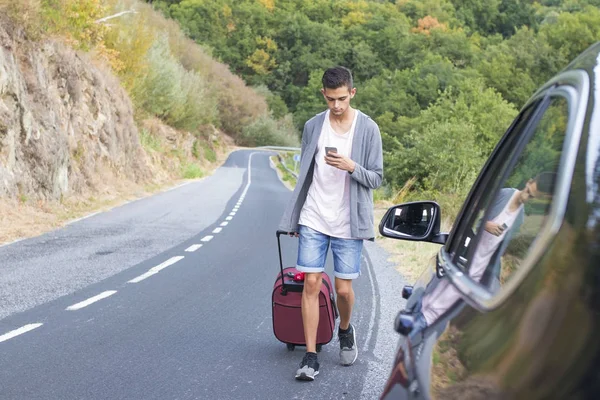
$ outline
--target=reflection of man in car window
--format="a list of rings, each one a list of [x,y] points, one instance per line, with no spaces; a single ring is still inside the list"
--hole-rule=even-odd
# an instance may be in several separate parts
[[[488,219],[483,225],[484,230],[472,258],[469,269],[469,276],[478,283],[482,278],[495,253],[498,253],[492,269],[492,280],[489,284],[493,290],[499,287],[500,257],[506,249],[514,233],[518,231],[524,219],[524,206],[530,199],[545,195],[550,195],[553,191],[555,179],[555,173],[543,173],[526,182],[525,187],[521,190],[510,188],[501,189],[490,208]],[[437,320],[460,297],[459,292],[445,279],[441,281],[435,280],[434,287],[426,293],[416,307],[415,325],[411,334],[414,335]]]

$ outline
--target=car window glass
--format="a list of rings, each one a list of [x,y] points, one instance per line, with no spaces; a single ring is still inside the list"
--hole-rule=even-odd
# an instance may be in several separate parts
[[[467,265],[469,276],[474,280],[494,290],[509,280],[512,275],[520,266],[524,258],[540,231],[550,210],[556,177],[568,120],[568,102],[564,97],[552,97],[548,106],[537,122],[530,137],[514,163],[515,157],[508,157],[504,163],[509,166],[508,174],[502,173],[498,175],[508,176],[499,189],[493,190],[498,185],[490,186],[492,194],[474,214],[471,222],[472,232],[466,236],[470,239],[462,251],[462,262]]]
[[[411,303],[410,308],[415,316],[415,326],[410,334],[417,335],[427,326],[440,325],[453,307],[460,298],[460,292],[451,284],[449,280],[434,274],[429,281],[421,291],[422,295],[419,299]],[[487,187],[496,187],[500,186],[500,180],[508,166],[505,160],[509,159],[518,141],[527,133],[527,127],[532,125],[534,116],[539,114],[538,110],[541,103],[535,103],[519,115],[501,142],[501,146],[494,152],[494,156],[478,180],[478,184]],[[458,258],[464,260],[466,267],[468,259],[467,255],[469,250],[473,245],[477,227],[468,219],[472,218],[477,221],[481,220],[485,213],[485,208],[470,210],[467,204],[457,228],[460,250],[463,254],[458,253]],[[473,193],[471,201],[475,204],[485,204],[489,203],[493,193],[486,191]]]
[[[531,123],[533,116],[539,105],[538,101],[524,110],[516,119],[508,133],[507,138],[501,149],[483,174],[490,180],[482,183],[487,187],[497,187],[508,165],[505,160],[509,158],[514,149],[519,138],[523,135],[525,130]],[[483,217],[486,207],[481,207],[477,210],[471,210],[467,207],[462,219],[467,226],[458,226],[458,231],[465,232],[457,239],[462,242],[453,247],[457,248],[456,252],[455,263],[460,266],[466,269],[467,259],[467,254],[477,231],[478,224]],[[485,191],[480,196],[473,196],[477,199],[476,203],[487,205],[492,201],[492,193]]]

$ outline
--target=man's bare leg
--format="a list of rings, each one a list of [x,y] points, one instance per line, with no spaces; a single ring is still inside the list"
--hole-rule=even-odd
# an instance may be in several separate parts
[[[335,285],[337,296],[337,304],[340,317],[340,328],[344,330],[348,329],[350,323],[355,297],[354,292],[352,286],[352,280],[342,279],[335,277]]]
[[[316,353],[316,340],[319,321],[319,298],[322,282],[322,273],[306,273],[305,276],[301,307],[306,345],[306,351]]]

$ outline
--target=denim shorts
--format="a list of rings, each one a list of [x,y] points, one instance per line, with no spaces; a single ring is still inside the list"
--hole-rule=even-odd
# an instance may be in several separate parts
[[[356,279],[360,274],[361,257],[363,244],[363,239],[344,239],[332,237],[321,233],[306,226],[300,224],[299,229],[299,247],[297,263],[297,269],[302,272],[312,273],[323,272],[324,270],[328,249],[331,244],[334,265],[334,276],[341,279]]]

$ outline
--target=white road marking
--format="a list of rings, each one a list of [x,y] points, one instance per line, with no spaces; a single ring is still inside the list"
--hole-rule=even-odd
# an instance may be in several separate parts
[[[165,190],[162,192],[168,192],[182,187],[198,181],[201,180],[205,179],[203,178],[200,179],[186,182],[185,182],[181,184]]]
[[[363,351],[367,352],[369,347],[369,343],[371,339],[372,334],[375,322],[376,310],[377,301],[375,289],[374,279],[374,275],[371,270],[372,270],[372,266],[369,259],[362,254],[363,261],[364,260],[367,267],[368,277],[369,275],[369,281],[371,285],[372,300],[371,319],[370,317],[368,332],[363,347]]]
[[[22,238],[15,240],[11,242],[5,243],[1,245],[0,244],[0,248],[3,247],[8,246],[12,244],[14,244],[21,241],[25,240],[27,238]]]
[[[230,216],[229,216],[225,218],[227,221],[230,221],[234,218]]]
[[[212,233],[220,233],[222,230],[222,228],[218,227],[214,229]]]
[[[232,212],[228,215],[233,216],[237,215],[236,214],[236,212]]]
[[[265,317],[262,321],[257,327],[256,329],[258,330],[264,323],[268,318],[269,320],[269,317]]]
[[[33,330],[43,325],[42,323],[35,323],[33,324],[29,324],[22,327],[9,332],[0,336],[0,343],[6,341],[15,337]]]
[[[176,256],[152,268],[147,272],[127,282],[130,283],[137,283],[151,276],[156,274],[165,268],[169,266],[174,264],[184,258],[184,256]]]
[[[65,225],[70,225],[74,223],[79,222],[86,219],[90,218],[101,213],[102,212],[98,211],[82,217],[72,220],[66,223]]]
[[[67,306],[66,310],[73,311],[81,309],[90,305],[98,301],[108,297],[118,292],[114,290],[110,290],[112,291],[106,291],[96,296],[90,298],[86,300],[68,307]]]
[[[223,222],[219,225],[223,227],[228,225],[228,222]]]
[[[213,239],[213,236],[209,235],[204,237],[200,240],[203,242],[208,242]]]
[[[184,251],[188,252],[194,252],[203,246],[202,244],[195,244],[189,247]]]

